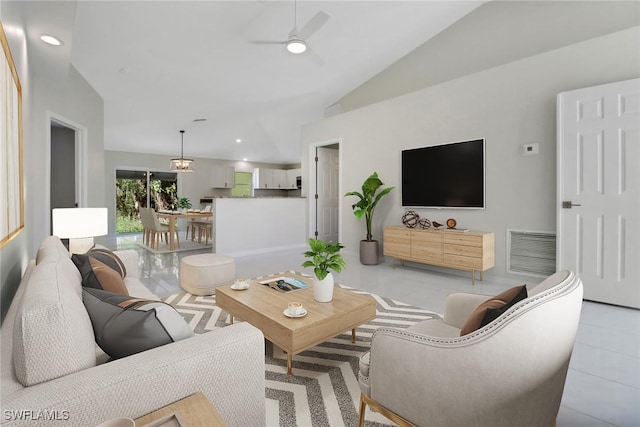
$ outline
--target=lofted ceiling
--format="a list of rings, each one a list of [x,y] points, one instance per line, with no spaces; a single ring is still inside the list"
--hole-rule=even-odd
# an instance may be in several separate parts
[[[482,4],[484,0],[472,1],[380,1],[298,0],[297,27],[301,27],[321,10],[330,16],[329,20],[307,40],[309,51],[299,55],[288,54],[284,46],[251,43],[263,40],[286,40],[295,20],[294,1],[250,0],[210,1],[49,1],[20,3],[29,16],[27,30],[36,56],[49,73],[64,72],[70,62],[104,100],[105,149],[176,156],[180,153],[180,129],[184,129],[184,156],[288,164],[300,162],[300,130],[303,125],[324,118],[326,110],[341,98]],[[62,38],[63,46],[47,46],[36,40],[43,32]]]
[[[285,40],[294,24],[294,1],[226,1],[77,1],[70,53],[71,63],[104,100],[105,149],[172,155],[180,154],[180,128],[185,130],[184,157],[201,157],[274,163],[300,163],[300,126],[323,118],[329,106],[480,5],[483,1],[299,1],[297,7],[299,28],[321,10],[329,15],[329,21],[307,40],[309,51],[299,55],[288,54],[283,45],[253,44],[257,40]]]

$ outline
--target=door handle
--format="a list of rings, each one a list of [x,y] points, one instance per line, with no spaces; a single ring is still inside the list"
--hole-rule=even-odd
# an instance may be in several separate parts
[[[575,206],[575,207],[582,206],[581,204],[575,204],[570,201],[563,201],[562,204],[562,208],[565,209],[570,209]]]

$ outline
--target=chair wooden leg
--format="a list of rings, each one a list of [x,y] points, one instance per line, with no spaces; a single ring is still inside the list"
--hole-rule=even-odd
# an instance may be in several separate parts
[[[362,393],[361,394],[360,399],[359,414],[358,423],[358,427],[363,427],[365,418],[366,406],[367,406]]]
[[[364,421],[364,410],[362,410],[362,407],[368,405],[374,410],[395,423],[401,427],[416,427],[415,425],[399,415],[388,409],[369,397],[361,393],[361,415],[363,423]]]

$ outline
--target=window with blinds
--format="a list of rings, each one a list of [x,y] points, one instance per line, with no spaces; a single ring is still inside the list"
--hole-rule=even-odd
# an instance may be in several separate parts
[[[515,230],[508,230],[507,236],[508,262],[507,271],[514,273],[541,276],[547,276],[556,272],[556,235],[552,233],[539,232]]]

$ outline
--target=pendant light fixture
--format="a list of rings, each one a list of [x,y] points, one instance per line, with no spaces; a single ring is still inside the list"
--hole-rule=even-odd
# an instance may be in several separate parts
[[[194,161],[191,159],[185,159],[183,156],[184,130],[180,130],[181,136],[181,157],[179,158],[171,159],[170,166],[170,170],[173,172],[194,172],[194,166],[193,168]]]

